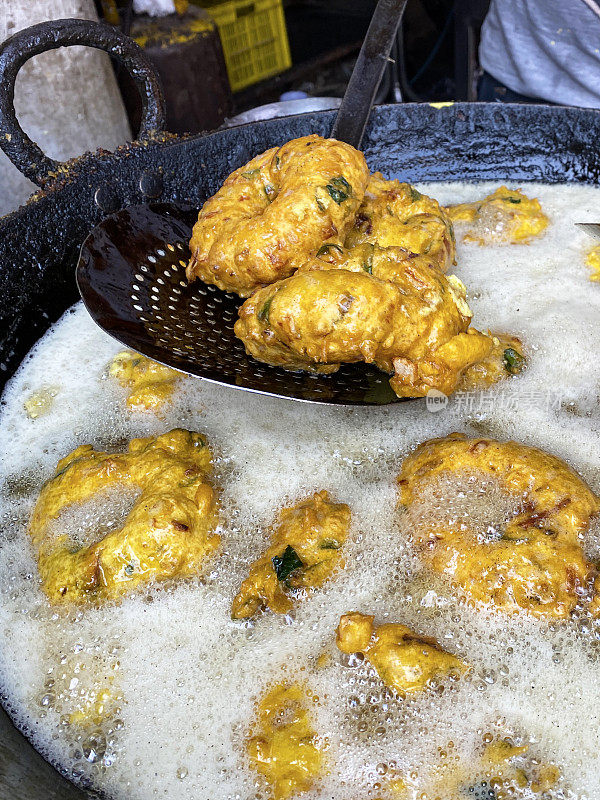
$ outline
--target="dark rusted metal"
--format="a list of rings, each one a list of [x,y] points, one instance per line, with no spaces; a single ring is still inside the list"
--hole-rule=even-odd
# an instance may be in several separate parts
[[[163,87],[166,105],[166,128],[175,134],[194,133],[216,129],[234,110],[220,38],[215,24],[205,10],[191,6],[184,16],[170,15],[163,17],[153,17],[141,16],[134,18],[130,34],[143,48],[145,54],[158,73]],[[120,69],[118,79],[133,130],[138,130],[141,110],[139,94],[127,72]]]
[[[164,128],[165,106],[159,79],[154,68],[137,44],[110,25],[81,19],[65,19],[37,24],[17,33],[5,41],[0,48],[0,146],[13,163],[21,172],[41,187],[62,168],[61,164],[45,155],[36,143],[32,141],[22,129],[16,117],[14,106],[14,89],[16,77],[22,65],[34,55],[63,46],[84,45],[103,50],[123,64],[136,84],[142,98],[142,116],[139,138],[144,139]]]
[[[362,139],[371,111],[380,82],[385,70],[407,0],[379,0],[360,51],[337,116],[331,135],[360,149]]]

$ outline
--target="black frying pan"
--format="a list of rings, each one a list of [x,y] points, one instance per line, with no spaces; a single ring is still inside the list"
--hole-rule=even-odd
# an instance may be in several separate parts
[[[0,141],[14,164],[43,187],[28,205],[0,220],[0,389],[13,374],[32,345],[78,297],[73,273],[78,251],[87,234],[108,214],[125,207],[153,201],[199,207],[232,170],[263,150],[311,132],[329,137],[336,113],[327,111],[253,123],[211,134],[182,139],[150,131],[161,123],[159,90],[150,67],[138,50],[107,26],[102,41],[93,43],[121,60],[137,79],[146,104],[140,140],[114,153],[89,154],[56,170],[55,165],[15,129],[12,96],[15,75],[20,65],[32,55],[57,46],[57,32],[52,23],[45,24],[45,34],[21,32],[11,48],[0,53],[0,69],[5,79],[0,92]],[[544,106],[459,103],[439,110],[425,104],[382,106],[373,110],[362,145],[371,169],[379,169],[389,177],[401,175],[405,180],[528,181],[599,183],[600,155],[596,141],[600,128],[600,113],[594,110]],[[1,697],[6,714],[0,711],[0,800],[81,800],[85,795],[51,768],[10,723],[10,698]],[[86,23],[78,23],[64,44],[89,44],[84,31]],[[5,134],[13,131],[9,148]]]

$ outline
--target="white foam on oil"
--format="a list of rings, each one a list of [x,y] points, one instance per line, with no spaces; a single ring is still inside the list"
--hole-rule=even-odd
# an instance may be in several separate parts
[[[255,396],[192,379],[183,381],[161,416],[125,411],[125,391],[106,375],[106,365],[120,346],[94,326],[81,306],[75,307],[41,340],[6,389],[0,420],[0,681],[15,714],[50,759],[117,797],[246,800],[269,796],[246,763],[243,746],[257,696],[274,679],[300,679],[310,690],[317,731],[328,743],[329,774],[307,800],[351,800],[385,795],[385,774],[425,770],[449,741],[468,759],[487,731],[529,742],[533,756],[560,765],[562,782],[549,796],[600,800],[600,630],[588,618],[557,624],[491,614],[457,603],[446,585],[422,568],[396,515],[396,478],[403,456],[420,441],[457,430],[538,445],[566,459],[600,492],[600,416],[599,412],[600,286],[589,283],[583,255],[592,242],[572,223],[595,219],[600,193],[595,188],[527,186],[526,193],[538,196],[552,223],[544,237],[527,246],[459,246],[456,273],[469,288],[475,326],[521,335],[530,358],[527,372],[487,393],[451,398],[445,408],[432,414],[421,401],[386,408],[338,409]],[[41,591],[26,525],[37,494],[60,458],[82,443],[116,450],[132,437],[157,434],[178,425],[206,433],[213,449],[223,512],[223,545],[205,579],[140,591],[114,606],[51,608]],[[262,551],[279,508],[324,487],[352,509],[354,522],[345,552],[346,570],[298,606],[293,619],[266,614],[251,624],[230,621],[230,605],[251,560]],[[334,634],[340,615],[353,609],[376,615],[377,621],[399,621],[432,637],[473,666],[468,678],[402,701],[389,696],[368,666],[350,662],[335,650]],[[496,487],[466,482],[453,513],[459,518],[472,506],[483,531],[507,518],[512,506]],[[497,187],[436,184],[420,187],[447,203],[474,200]],[[58,389],[53,406],[46,415],[30,420],[22,404],[32,391],[49,384]],[[75,720],[106,685],[112,687],[105,719],[84,730]],[[101,521],[93,504],[67,514],[64,530],[85,535]],[[112,506],[113,523],[118,524],[132,497]],[[590,552],[600,552],[597,526],[585,542]],[[326,650],[332,654],[330,665],[318,668],[316,659]]]

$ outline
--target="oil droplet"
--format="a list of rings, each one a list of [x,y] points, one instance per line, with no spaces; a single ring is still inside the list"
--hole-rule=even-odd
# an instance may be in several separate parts
[[[96,734],[92,734],[86,738],[82,745],[83,754],[85,759],[90,763],[97,763],[102,759],[106,751],[106,740],[101,731]]]

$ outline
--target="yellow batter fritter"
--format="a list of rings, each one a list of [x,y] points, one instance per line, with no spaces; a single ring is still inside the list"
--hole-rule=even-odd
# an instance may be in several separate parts
[[[363,197],[369,174],[363,154],[344,142],[312,135],[290,141],[279,148],[272,148],[233,172],[214,196],[205,201],[194,227],[190,244],[192,256],[187,268],[187,275],[190,282],[196,278],[246,297],[257,288],[289,276],[328,240],[343,239],[354,220]]]
[[[499,482],[502,490],[519,501],[519,511],[507,522],[498,520],[499,538],[485,540],[466,523],[459,526],[448,521],[411,521],[414,538],[424,560],[433,570],[448,577],[473,601],[488,603],[505,612],[525,611],[537,616],[566,618],[577,605],[592,595],[596,569],[586,559],[582,548],[581,537],[593,515],[600,510],[600,500],[577,474],[563,461],[539,449],[512,442],[504,443],[489,439],[470,439],[461,434],[453,434],[444,438],[426,441],[404,460],[399,478],[400,498],[408,513],[426,488],[440,478],[451,478],[452,474],[479,474]]]
[[[177,380],[181,378],[181,374],[138,353],[123,350],[114,357],[109,366],[109,375],[114,378],[125,388],[129,390],[126,404],[129,411],[156,411],[172,396]]]
[[[445,272],[455,261],[455,247],[453,226],[446,212],[435,199],[422,194],[409,184],[384,179],[380,172],[375,172],[369,179],[362,204],[358,210],[355,221],[344,242],[345,246],[351,248],[363,243],[368,243],[382,247],[401,247],[413,253],[427,256],[438,269]]]
[[[434,679],[452,674],[458,676],[468,668],[460,659],[441,649],[434,639],[420,636],[401,624],[392,623],[374,626],[373,621],[374,617],[357,612],[353,612],[341,616],[337,631],[336,644],[341,651],[348,654],[361,653],[366,657],[384,683],[402,696],[424,690]]]
[[[527,197],[521,190],[510,190],[505,186],[501,186],[493,193],[480,201],[455,205],[445,209],[452,222],[456,225],[465,225],[464,241],[476,243],[480,245],[491,244],[507,244],[528,243],[534,238],[542,234],[549,224],[549,220],[542,210],[539,200]]]
[[[312,590],[321,586],[334,572],[344,566],[341,550],[348,535],[351,519],[351,512],[349,506],[331,502],[327,491],[321,491],[291,507],[283,509],[279,518],[279,523],[272,536],[272,542],[263,555],[251,566],[249,576],[243,582],[232,606],[232,618],[237,619],[250,617],[263,608],[268,608],[277,613],[288,613],[293,606],[289,593],[299,590]]]
[[[247,751],[251,766],[267,780],[274,800],[286,800],[293,795],[309,790],[314,784],[323,770],[324,758],[307,705],[306,693],[299,684],[278,684],[271,688],[261,699],[257,708],[257,723],[247,744]]]
[[[494,334],[489,331],[493,344],[492,348],[484,359],[465,370],[460,379],[457,386],[457,391],[477,391],[484,390],[508,377],[520,374],[526,365],[526,357],[524,348],[520,339],[509,334]]]
[[[213,532],[218,520],[214,491],[208,481],[211,465],[211,453],[202,434],[175,429],[160,436],[132,440],[126,453],[111,454],[94,450],[91,445],[81,446],[57,463],[56,473],[44,484],[30,520],[29,531],[38,556],[38,566],[43,588],[52,602],[114,599],[148,581],[192,576],[201,572],[207,560],[220,543],[220,536]],[[140,488],[141,493],[120,529],[114,530],[95,543],[78,549],[67,535],[50,536],[49,526],[68,506],[88,500],[104,489],[117,485],[127,485]]]
[[[378,278],[353,262],[352,271],[315,259],[306,270],[255,292],[240,308],[234,332],[243,342],[249,355],[268,364],[323,373],[335,372],[342,363],[365,361],[393,375],[389,383],[399,397],[423,397],[432,387],[450,395],[464,369],[486,357],[492,348],[491,338],[469,327],[471,313],[465,299],[466,289],[455,276],[447,277],[424,265],[400,259],[394,261],[394,282]],[[380,250],[373,253],[373,272],[379,271],[378,260]]]

